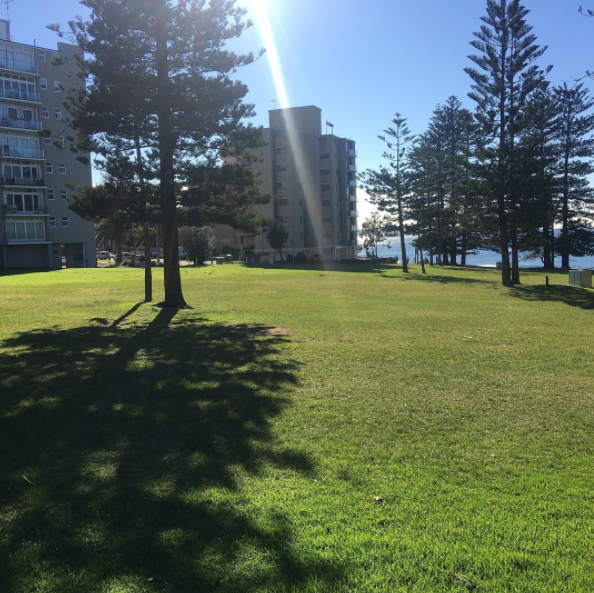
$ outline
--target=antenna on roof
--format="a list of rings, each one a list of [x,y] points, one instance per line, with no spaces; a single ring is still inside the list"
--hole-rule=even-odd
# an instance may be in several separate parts
[[[273,109],[276,110],[276,104],[277,100],[275,99],[268,101],[273,103]],[[7,1],[11,1],[13,0],[9,0]]]
[[[0,3],[6,5],[7,17],[6,21],[10,21],[10,16],[9,7],[10,3],[14,0],[5,0],[1,2]]]

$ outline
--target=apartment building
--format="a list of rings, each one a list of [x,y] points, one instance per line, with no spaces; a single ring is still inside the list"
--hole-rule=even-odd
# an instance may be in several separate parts
[[[289,241],[285,253],[297,254],[302,251],[307,257],[322,255],[329,259],[344,260],[355,258],[357,241],[356,153],[354,141],[323,133],[321,110],[314,106],[293,108],[270,110],[269,115],[269,127],[262,130],[265,146],[251,153],[257,160],[253,163],[246,162],[258,176],[261,193],[275,197],[270,203],[254,207],[259,218],[274,219],[284,224],[289,233]],[[274,258],[274,252],[263,234],[251,235],[234,231],[228,227],[216,227],[217,248],[234,247],[248,254],[252,252],[259,256]]]
[[[81,219],[68,209],[68,198],[71,191],[65,184],[77,186],[92,184],[91,165],[79,162],[78,157],[90,155],[75,154],[69,149],[67,137],[74,134],[64,119],[67,115],[64,108],[65,90],[84,83],[83,79],[76,78],[77,67],[75,57],[81,50],[70,44],[58,43],[57,51],[11,41],[9,21],[0,20],[0,215],[0,268],[50,268],[95,266],[95,233],[94,224]],[[57,54],[61,56],[63,65],[54,64],[53,58]]]

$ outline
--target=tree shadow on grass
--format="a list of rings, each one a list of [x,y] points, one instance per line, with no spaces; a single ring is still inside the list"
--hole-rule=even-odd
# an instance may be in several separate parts
[[[528,301],[541,301],[560,302],[570,306],[590,310],[594,310],[594,291],[583,288],[571,286],[519,286],[509,293],[514,297]]]
[[[242,479],[279,468],[297,475],[314,471],[311,460],[301,452],[279,447],[272,437],[271,422],[287,404],[287,394],[296,383],[297,364],[281,356],[288,337],[212,323],[197,323],[188,312],[176,319],[174,310],[163,309],[149,325],[40,330],[20,334],[2,344],[6,350],[0,359],[0,591],[102,592],[107,591],[249,592],[269,588],[292,590],[302,588],[310,578],[321,584],[334,581],[339,569],[310,556],[298,558],[291,551],[292,527],[280,510],[255,517],[241,491]]]
[[[429,270],[427,274],[406,274],[395,276],[387,275],[382,270],[381,277],[388,279],[402,281],[419,281],[432,283],[453,284],[488,284],[495,285],[495,281],[477,278],[441,275],[432,274]]]

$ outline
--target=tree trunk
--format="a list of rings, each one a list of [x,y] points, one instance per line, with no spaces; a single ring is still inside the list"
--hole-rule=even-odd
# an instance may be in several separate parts
[[[551,262],[552,258],[551,257],[551,250],[550,235],[548,225],[543,226],[543,238],[544,242],[543,253],[543,263],[544,269],[549,269],[552,267]]]
[[[161,235],[160,224],[156,222],[155,227],[155,240],[157,255],[157,265],[160,265],[161,261],[161,246],[162,248]]]
[[[515,227],[511,229],[511,241],[512,263],[512,275],[511,273],[512,284],[520,284],[519,259],[519,254],[517,233],[517,229]]]
[[[143,235],[145,266],[145,302],[152,302],[152,266],[149,229],[147,218],[148,216],[146,198],[144,203],[143,224]],[[142,194],[144,195],[145,187],[144,170],[140,142],[140,137],[137,131],[135,137],[135,141],[137,165],[137,173]]]
[[[465,267],[466,266],[467,246],[467,234],[465,231],[462,235],[461,252],[461,266]]]
[[[115,249],[115,265],[121,265],[123,260],[122,253],[122,237],[120,232],[114,237]]]
[[[166,12],[168,8],[166,0],[160,0],[155,19],[155,64],[157,73],[158,97],[157,107],[158,125],[158,148],[160,163],[160,192],[162,215],[164,274],[164,285],[165,297],[162,305],[177,308],[183,308],[187,306],[183,296],[180,273],[177,220],[177,212],[174,161],[175,141],[172,129],[173,125],[170,102],[168,55],[166,21]]]
[[[408,269],[405,240],[403,218],[402,205],[402,201],[400,196],[398,196],[398,213],[399,229],[401,250],[402,266],[403,272],[408,273]]]
[[[150,238],[148,223],[145,221],[143,225],[143,239],[144,243],[145,265],[145,272],[144,276],[145,280],[145,302],[151,302],[153,298],[152,293],[152,270],[151,249],[149,244]]]

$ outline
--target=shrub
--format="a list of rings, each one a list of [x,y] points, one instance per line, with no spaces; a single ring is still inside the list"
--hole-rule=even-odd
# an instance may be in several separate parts
[[[298,252],[296,256],[295,257],[295,261],[298,263],[303,263],[307,261],[307,257],[305,253],[303,252]]]
[[[287,254],[285,259],[287,263],[292,263],[294,262],[294,258],[293,254]]]

